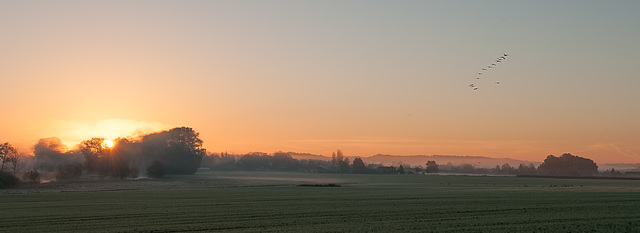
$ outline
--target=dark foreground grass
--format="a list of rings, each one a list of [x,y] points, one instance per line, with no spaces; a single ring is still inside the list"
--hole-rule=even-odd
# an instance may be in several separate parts
[[[193,179],[223,179],[261,177],[265,179],[290,180],[291,184],[265,185],[258,183],[242,187],[212,187],[186,190],[174,189],[82,192],[60,192],[17,194],[0,194],[0,232],[223,232],[227,231],[262,232],[593,232],[640,232],[640,181],[626,181],[501,177],[380,175],[337,175],[281,173],[213,173],[198,175]],[[316,177],[321,184],[325,179],[341,180],[340,187],[306,187],[299,184],[308,184]],[[303,181],[297,181],[295,177],[304,177]]]

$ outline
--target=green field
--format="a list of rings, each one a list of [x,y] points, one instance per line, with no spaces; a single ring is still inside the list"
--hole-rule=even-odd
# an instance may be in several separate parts
[[[0,232],[183,232],[187,231],[208,232],[373,232],[621,232],[640,232],[640,180],[600,180],[467,176],[379,175],[324,174],[260,172],[247,173],[233,172],[220,173],[216,172],[168,178],[164,180],[94,181],[74,181],[53,183],[10,190],[0,193]],[[309,187],[298,184],[335,183],[342,187]]]

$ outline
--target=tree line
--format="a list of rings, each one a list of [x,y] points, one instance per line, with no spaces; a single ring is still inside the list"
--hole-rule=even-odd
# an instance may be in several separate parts
[[[449,173],[480,174],[511,175],[551,175],[574,176],[615,175],[621,175],[613,169],[599,173],[596,163],[590,159],[572,155],[568,153],[558,157],[550,155],[537,167],[533,164],[520,164],[514,167],[507,163],[491,168],[478,168],[470,164],[454,165],[450,163],[441,166],[435,161],[427,161],[424,165],[412,166],[408,164],[401,164],[397,166],[387,166],[380,164],[367,164],[359,157],[355,157],[352,162],[339,149],[332,154],[331,160],[294,159],[291,152],[276,152],[272,154],[257,152],[238,155],[231,155],[225,152],[217,154],[210,154],[203,158],[202,166],[213,170],[230,171],[285,171],[331,173],[406,174]]]
[[[210,154],[203,158],[201,166],[207,168],[214,170],[227,171],[283,171],[325,173],[376,173],[376,169],[378,165],[370,164],[366,165],[361,158],[354,158],[352,162],[343,155],[342,151],[338,150],[332,154],[332,160],[302,159],[294,159],[291,152],[276,152],[271,154],[260,152],[252,152],[245,154],[235,155],[224,152],[217,154]]]
[[[24,182],[37,182],[41,179],[65,179],[79,177],[83,175],[96,176],[104,176],[120,178],[146,176],[161,177],[167,174],[194,174],[200,166],[202,158],[206,155],[206,151],[202,146],[203,141],[199,137],[199,133],[188,127],[178,127],[169,130],[149,134],[136,138],[117,138],[112,142],[103,138],[95,137],[81,142],[76,149],[68,150],[59,138],[47,138],[41,139],[33,146],[33,157],[18,153],[16,149],[8,143],[0,144],[0,172],[5,176],[20,176],[23,168],[29,166],[21,177]]]
[[[291,152],[276,152],[272,154],[257,152],[238,155],[231,155],[225,152],[208,154],[202,146],[203,141],[199,138],[199,134],[189,127],[179,127],[164,131],[145,135],[135,139],[129,138],[119,138],[114,140],[112,145],[106,145],[107,140],[103,138],[92,138],[81,142],[76,149],[67,150],[59,138],[49,138],[41,139],[34,145],[33,156],[28,156],[20,153],[8,143],[0,144],[0,187],[17,182],[17,177],[26,164],[30,164],[28,171],[22,174],[22,181],[38,182],[44,173],[47,179],[66,179],[89,175],[106,176],[120,178],[145,176],[161,177],[167,174],[193,174],[200,168],[223,171],[275,171],[374,174],[412,174],[447,173],[514,175],[586,176],[602,175],[609,176],[622,175],[613,169],[598,173],[598,166],[590,159],[572,155],[567,153],[557,157],[551,154],[537,167],[533,164],[520,164],[516,167],[507,163],[491,168],[478,168],[470,164],[455,165],[450,163],[441,165],[434,161],[427,161],[424,165],[412,166],[408,164],[401,164],[394,166],[386,166],[382,164],[365,163],[361,157],[355,157],[352,162],[340,149],[332,153],[331,160],[309,159],[294,159]]]

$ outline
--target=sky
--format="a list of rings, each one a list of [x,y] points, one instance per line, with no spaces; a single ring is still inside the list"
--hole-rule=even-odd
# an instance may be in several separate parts
[[[186,126],[198,131],[207,151],[233,153],[289,151],[313,153],[328,156],[339,148],[348,156],[369,156],[377,154],[410,155],[467,155],[542,161],[547,155],[567,153],[590,158],[599,163],[640,163],[640,46],[636,45],[640,38],[640,1],[239,1],[0,1],[0,142],[8,142],[27,152],[40,138],[58,137],[71,148],[81,141],[95,137],[113,138]],[[505,60],[481,75],[476,74],[505,53],[509,54]]]

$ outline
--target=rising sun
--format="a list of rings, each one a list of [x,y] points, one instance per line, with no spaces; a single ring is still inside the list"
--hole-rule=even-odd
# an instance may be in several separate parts
[[[102,143],[102,147],[105,148],[112,148],[114,145],[113,141],[109,140],[104,140]]]

